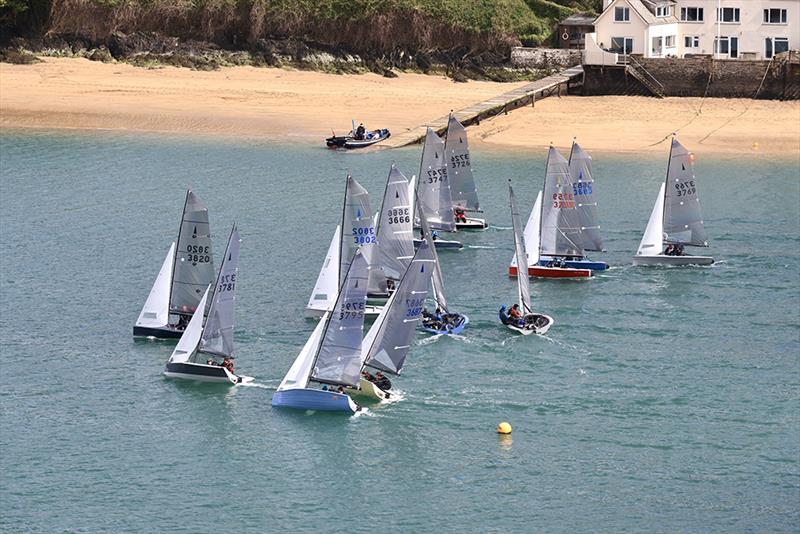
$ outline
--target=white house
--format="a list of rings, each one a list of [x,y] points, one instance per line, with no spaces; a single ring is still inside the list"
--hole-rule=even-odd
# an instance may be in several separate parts
[[[800,48],[800,0],[604,0],[604,9],[594,22],[595,27],[594,42],[586,45],[587,50],[597,50],[597,45],[602,49],[621,54],[640,54],[646,57],[683,57],[688,54],[704,54],[725,59],[768,59],[781,52]]]

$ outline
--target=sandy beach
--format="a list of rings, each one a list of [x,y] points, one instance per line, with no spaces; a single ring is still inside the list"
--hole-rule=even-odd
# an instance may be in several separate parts
[[[320,143],[332,130],[345,134],[352,118],[372,127],[389,127],[395,134],[510,90],[525,84],[485,82],[455,83],[445,77],[403,73],[392,79],[373,74],[337,75],[317,72],[247,67],[232,67],[210,72],[171,67],[144,69],[121,63],[103,63],[71,58],[44,58],[42,63],[27,65],[0,64],[0,128],[66,128],[223,135],[251,138],[288,138],[305,143]],[[684,145],[706,153],[763,153],[800,158],[800,102],[755,101],[745,99],[655,98],[611,96],[605,97],[568,97],[546,99],[470,128],[475,142],[496,150],[524,150],[545,148],[550,142],[567,147],[574,135],[588,150],[632,152],[665,150],[664,138],[677,130]]]

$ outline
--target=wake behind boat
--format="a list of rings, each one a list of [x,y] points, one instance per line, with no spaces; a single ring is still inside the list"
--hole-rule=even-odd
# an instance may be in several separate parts
[[[550,316],[540,313],[533,312],[531,306],[529,280],[527,276],[517,276],[518,302],[509,309],[504,304],[499,311],[500,321],[510,329],[524,335],[537,334],[543,334],[547,332],[554,321]],[[515,254],[518,265],[527,268],[527,258],[526,245],[522,233],[520,216],[512,187],[509,180],[509,194],[515,243]]]
[[[147,299],[133,328],[133,336],[160,339],[177,339],[181,337],[194,313],[207,286],[214,281],[213,255],[212,255],[208,209],[190,189],[187,190],[177,243],[173,242],[163,263]]]
[[[240,239],[238,231],[234,225],[231,232],[220,269],[214,285],[208,286],[198,306],[198,310],[205,310],[208,297],[211,291],[211,302],[206,317],[202,311],[194,314],[165,367],[164,375],[170,378],[185,379],[199,381],[235,384],[250,382],[253,378],[235,374],[233,362],[234,354],[234,345],[233,338],[235,291],[238,266]]]
[[[708,265],[713,264],[714,258],[707,256],[688,255],[684,253],[684,246],[708,247],[708,238],[704,225],[696,185],[691,153],[673,137],[671,145],[666,178],[660,189],[648,223],[636,254],[633,259],[633,265],[648,266],[660,265],[665,266]]]

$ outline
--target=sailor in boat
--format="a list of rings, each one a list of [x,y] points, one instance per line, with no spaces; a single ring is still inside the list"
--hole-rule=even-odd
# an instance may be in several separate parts
[[[459,207],[455,207],[454,210],[455,223],[465,223],[467,222],[467,218],[464,209],[463,209]]]
[[[373,381],[381,390],[385,391],[389,391],[392,386],[391,381],[379,371],[377,371],[374,377]]]
[[[519,304],[514,304],[509,311],[509,317],[514,320],[519,324],[524,325],[524,321],[522,320],[522,316],[519,310]]]
[[[366,130],[363,124],[364,123],[360,123],[355,132],[354,136],[356,140],[363,140]]]
[[[223,367],[227,369],[230,373],[235,375],[234,365],[233,360],[231,357],[226,356],[223,361],[222,366]]]

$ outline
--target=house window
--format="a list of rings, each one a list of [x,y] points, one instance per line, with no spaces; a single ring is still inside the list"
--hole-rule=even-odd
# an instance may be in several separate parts
[[[738,37],[731,37],[723,36],[714,40],[714,53],[733,58],[738,58]]]
[[[681,7],[681,21],[688,22],[703,22],[704,19],[703,8],[693,7]]]
[[[630,9],[627,7],[615,7],[615,13],[614,22],[628,22],[630,19]]]
[[[700,45],[699,42],[700,41],[699,36],[685,36],[685,45],[684,43],[685,48],[699,48]]]
[[[665,47],[668,48],[674,48],[675,46],[675,36],[666,36],[665,39]]]
[[[628,37],[612,37],[611,44],[612,42],[611,51],[620,54],[631,54],[633,47],[633,39]]]
[[[652,41],[651,56],[662,56],[662,37],[653,37]]]
[[[787,9],[763,9],[763,22],[766,24],[787,24]]]
[[[788,38],[774,38],[765,38],[765,57],[770,58],[779,53],[788,51],[789,47]]]
[[[732,8],[726,7],[724,8],[719,8],[717,14],[717,21],[725,23],[740,23],[740,8]]]
[[[670,16],[669,15],[671,10],[669,5],[665,6],[660,6],[656,7],[656,17],[661,17],[661,18]]]

